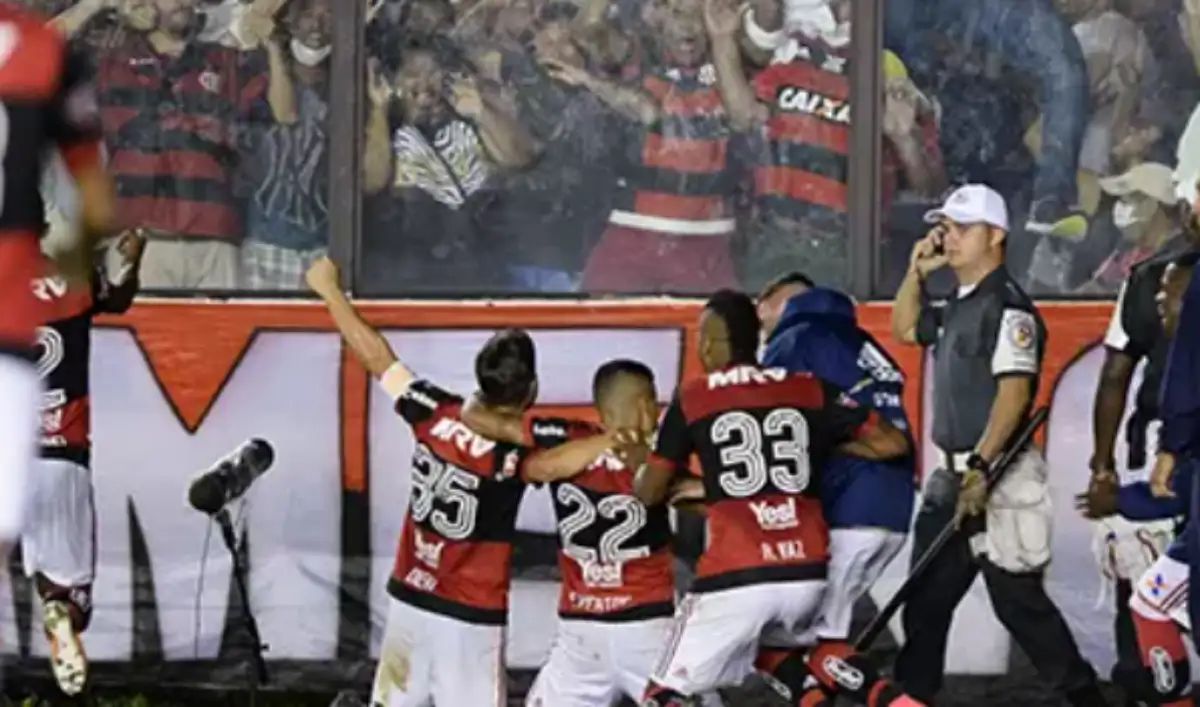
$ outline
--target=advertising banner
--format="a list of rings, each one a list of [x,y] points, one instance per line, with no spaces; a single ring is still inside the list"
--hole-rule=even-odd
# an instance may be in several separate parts
[[[386,613],[385,585],[407,502],[412,441],[406,427],[340,342],[322,308],[312,304],[144,302],[124,317],[101,321],[93,335],[93,438],[99,550],[94,617],[85,642],[97,676],[124,674],[127,683],[173,681],[218,687],[242,687],[247,649],[240,634],[228,553],[207,517],[186,505],[187,486],[196,475],[249,437],[266,438],[276,450],[274,468],[255,483],[238,514],[248,538],[251,600],[279,687],[338,688],[368,681]],[[530,329],[538,347],[539,405],[553,412],[589,415],[590,379],[597,365],[616,356],[642,360],[654,370],[664,404],[680,380],[698,373],[694,344],[696,303],[646,302],[383,303],[363,305],[367,319],[384,330],[399,356],[423,376],[464,395],[472,392],[473,355],[495,329],[514,325]],[[1096,606],[1102,583],[1091,552],[1093,527],[1073,513],[1071,497],[1086,484],[1091,443],[1091,403],[1102,353],[1097,347],[1107,323],[1110,305],[1044,304],[1051,333],[1042,396],[1054,411],[1045,434],[1058,520],[1050,585],[1085,651],[1102,672],[1112,664],[1112,606]],[[520,513],[524,561],[513,591],[508,659],[513,669],[534,669],[543,663],[553,636],[558,589],[550,566],[553,530],[550,502],[544,491],[530,490]],[[1008,671],[1010,638],[993,616],[982,584],[976,584],[956,615],[948,668],[954,674],[1000,674]],[[46,650],[27,583],[18,577],[0,583],[0,645],[24,667],[41,669]],[[890,347],[908,377],[906,404],[924,430],[929,396],[921,350]],[[861,322],[888,343],[888,307],[869,305],[860,309]],[[873,592],[880,603],[903,581],[907,551]],[[926,469],[934,454],[923,432]]]

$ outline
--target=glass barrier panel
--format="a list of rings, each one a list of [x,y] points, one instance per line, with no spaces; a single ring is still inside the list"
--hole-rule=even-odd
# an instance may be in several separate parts
[[[1015,277],[1036,297],[1112,296],[1133,265],[1163,249],[1176,249],[1183,241],[1180,213],[1175,204],[1171,176],[1181,132],[1200,96],[1194,47],[1200,47],[1200,17],[1179,3],[1150,0],[1044,0],[1024,4],[1022,13],[1009,12],[1008,3],[996,0],[973,2],[888,0],[885,22],[885,47],[891,54],[884,122],[884,192],[891,192],[880,247],[877,293],[890,297],[904,274],[913,244],[929,229],[921,217],[939,201],[942,187],[974,182],[993,186],[1008,202],[1008,264]],[[937,127],[940,158],[917,164],[901,141],[914,111]]]
[[[563,293],[704,295],[724,286],[758,290],[782,272],[800,268],[822,282],[841,285],[847,272],[845,236],[846,158],[849,122],[846,23],[833,16],[821,40],[803,44],[783,29],[782,5],[762,0],[752,38],[743,30],[740,2],[693,0],[548,2],[536,0],[450,4],[441,0],[416,0],[406,3],[377,2],[368,31],[370,86],[364,161],[364,228],[359,282],[367,295],[496,293],[540,295]]]
[[[259,0],[255,2],[179,0],[31,2],[54,16],[56,23],[93,61],[108,163],[117,185],[119,226],[124,230],[141,230],[147,240],[140,274],[143,289],[186,293],[208,291],[288,292],[301,289],[307,264],[326,251],[329,237],[327,140],[329,67],[333,0]],[[44,189],[51,226],[68,227],[75,216],[74,194],[60,171],[51,171]]]

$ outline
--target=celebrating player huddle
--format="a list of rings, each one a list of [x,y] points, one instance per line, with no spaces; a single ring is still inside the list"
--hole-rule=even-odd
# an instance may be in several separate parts
[[[416,377],[341,292],[337,268],[325,258],[308,271],[309,285],[323,298],[347,343],[392,398],[416,438],[412,496],[388,590],[393,600],[372,696],[373,706],[505,705],[503,649],[511,550],[519,499],[529,484],[549,484],[558,523],[563,578],[558,639],[527,700],[537,707],[601,707],[624,695],[648,705],[672,706],[714,700],[716,689],[737,684],[756,668],[772,674],[780,691],[798,706],[828,704],[839,691],[868,706],[914,704],[841,642],[802,645],[823,605],[829,556],[828,530],[817,491],[823,466],[834,453],[879,460],[909,454],[910,438],[872,410],[814,376],[761,367],[755,362],[761,328],[754,302],[746,295],[723,290],[708,301],[700,321],[700,355],[707,375],[680,388],[656,430],[657,398],[653,373],[635,360],[615,360],[600,366],[592,382],[599,423],[528,415],[536,393],[536,356],[528,334],[511,329],[492,336],[476,357],[477,392],[469,401]],[[669,505],[698,506],[707,515],[708,539],[691,590],[676,608]],[[699,479],[691,469],[693,454],[699,459]]]

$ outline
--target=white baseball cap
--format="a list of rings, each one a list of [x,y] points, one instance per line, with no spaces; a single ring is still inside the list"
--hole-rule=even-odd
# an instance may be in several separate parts
[[[949,195],[942,206],[927,212],[923,219],[928,223],[937,223],[944,219],[960,224],[984,223],[1007,231],[1009,222],[1006,204],[1002,196],[990,187],[980,184],[968,184],[957,188]]]

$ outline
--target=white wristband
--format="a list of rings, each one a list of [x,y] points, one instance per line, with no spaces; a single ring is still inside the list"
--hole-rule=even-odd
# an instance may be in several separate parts
[[[413,379],[412,373],[401,361],[396,361],[379,378],[380,385],[393,401],[398,401],[407,391]]]

